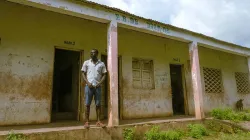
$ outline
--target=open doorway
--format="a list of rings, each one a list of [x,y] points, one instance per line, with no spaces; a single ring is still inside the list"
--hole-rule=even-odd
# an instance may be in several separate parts
[[[76,51],[72,51],[60,49],[55,49],[54,68],[53,83],[52,104],[52,121],[65,120],[77,120],[78,116],[78,111],[79,85],[79,73],[80,71],[79,66],[80,56],[80,52]]]
[[[101,106],[102,110],[101,118],[104,119],[108,119],[108,103],[109,99],[108,96],[109,98],[108,94],[109,92],[108,88],[109,90],[108,81],[108,77],[106,77],[105,81],[102,86],[102,102]],[[120,82],[121,66],[120,68],[121,64],[121,57],[118,57],[118,82],[119,80],[118,85],[119,89],[118,90],[118,112],[119,110],[118,114],[120,117],[120,103],[121,105],[120,98],[121,100],[120,93],[121,91],[120,86],[121,88]],[[108,70],[107,59],[107,55],[101,55],[101,61],[104,62],[105,65]]]
[[[108,84],[108,74],[105,80],[102,85],[102,95],[101,100],[102,98],[101,103],[101,119],[108,119],[108,87],[109,89]],[[106,68],[107,69],[108,69],[107,66],[107,55],[101,55],[101,61],[105,64]]]
[[[183,87],[182,80],[182,65],[176,65],[170,64],[170,70],[171,80],[172,96],[172,101],[173,111],[174,115],[183,115],[185,114],[184,97]]]

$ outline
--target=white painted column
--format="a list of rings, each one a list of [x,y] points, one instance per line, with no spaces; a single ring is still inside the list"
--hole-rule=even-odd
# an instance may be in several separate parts
[[[194,95],[195,113],[196,119],[201,119],[205,118],[203,104],[202,88],[201,79],[200,67],[199,58],[198,47],[197,42],[193,42],[189,44],[189,50],[191,70],[192,84],[192,90]]]
[[[117,22],[113,21],[111,21],[108,25],[107,39],[108,51],[108,62],[109,88],[110,93],[109,96],[109,105],[108,122],[108,126],[115,126],[119,125],[118,106],[118,49],[117,26]]]

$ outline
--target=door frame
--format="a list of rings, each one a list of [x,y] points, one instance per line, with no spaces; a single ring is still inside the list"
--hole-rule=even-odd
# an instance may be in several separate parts
[[[123,91],[122,80],[122,56],[120,55],[118,55],[118,109],[119,109],[118,111],[119,119],[122,119],[123,113],[123,94],[122,89]],[[109,102],[110,100],[109,95],[110,97],[109,82],[109,78],[107,74],[107,78],[106,76],[108,82],[107,86],[108,90],[107,89],[108,100],[107,98],[108,102],[108,108],[110,107],[109,104],[110,106]],[[106,53],[101,53],[100,56],[101,59],[102,55],[107,56],[108,58],[108,54]],[[108,62],[108,59],[107,60]],[[107,66],[106,67],[107,69]]]
[[[181,74],[182,83],[182,87],[184,98],[184,109],[185,115],[188,115],[189,113],[188,102],[188,98],[186,84],[185,68],[185,65],[184,64],[174,63],[169,63],[169,73],[170,71],[170,65],[176,65],[181,67],[181,72],[182,76]],[[170,76],[170,83],[171,81],[171,74],[169,74]]]
[[[51,92],[50,107],[50,122],[52,122],[52,104],[53,90],[54,86],[53,83],[54,79],[54,75],[55,61],[56,49],[59,49],[69,51],[74,51],[79,52],[80,56],[79,56],[80,58],[78,62],[79,66],[79,70],[78,83],[78,105],[76,117],[76,120],[79,121],[81,120],[81,117],[80,117],[82,113],[81,114],[82,110],[81,112],[82,108],[81,105],[83,100],[81,100],[82,96],[81,93],[82,95],[82,82],[83,80],[81,74],[81,65],[84,60],[84,50],[75,48],[72,48],[60,46],[54,46],[53,53],[53,59],[52,76]]]
[[[118,112],[119,118],[121,121],[123,118],[122,119],[123,115],[123,87],[122,72],[122,56],[120,55],[118,55],[118,99],[119,97],[118,102],[118,108],[119,106],[118,110],[119,108]]]

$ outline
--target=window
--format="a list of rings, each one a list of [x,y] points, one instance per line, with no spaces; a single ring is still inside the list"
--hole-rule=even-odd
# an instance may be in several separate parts
[[[222,73],[220,69],[209,68],[205,68],[204,66],[203,71],[204,76],[205,88],[205,92],[208,93],[221,93],[223,92],[222,87]]]
[[[152,60],[148,60],[138,59],[133,58],[132,62],[133,78],[133,87],[136,88],[141,88],[150,89],[154,88],[153,79],[153,62]]]
[[[249,77],[248,73],[236,72],[235,73],[235,77],[236,81],[237,91],[239,93],[245,94],[250,93],[249,86]]]

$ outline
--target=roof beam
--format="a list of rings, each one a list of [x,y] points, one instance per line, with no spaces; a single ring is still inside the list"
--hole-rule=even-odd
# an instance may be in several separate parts
[[[198,42],[199,45],[213,49],[243,56],[250,56],[250,49],[242,47],[241,46],[214,39],[211,37],[192,32],[187,30],[157,22],[152,20],[148,20],[131,14],[126,14],[125,12],[115,9],[109,8],[92,3],[92,6],[87,5],[92,2],[85,3],[87,2],[79,2],[75,0],[52,0],[54,1],[48,0],[8,0],[8,1],[17,3],[38,8],[47,10],[59,13],[78,17],[86,19],[104,23],[108,23],[111,21],[116,21],[120,25],[135,30],[159,36],[173,39],[186,42]]]

